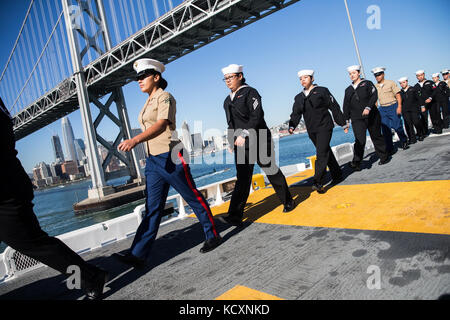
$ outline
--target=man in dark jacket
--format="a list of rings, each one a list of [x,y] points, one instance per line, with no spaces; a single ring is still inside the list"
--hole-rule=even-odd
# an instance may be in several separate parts
[[[237,179],[230,203],[228,215],[220,219],[233,225],[240,225],[244,210],[249,194],[253,174],[254,164],[257,163],[266,174],[284,208],[284,212],[290,212],[294,207],[294,202],[288,188],[285,177],[276,164],[274,147],[271,135],[264,119],[264,113],[262,108],[261,97],[257,90],[247,85],[243,73],[243,67],[234,64],[222,69],[227,87],[232,91],[223,103],[228,125],[228,140],[230,147],[234,152],[237,175]]]
[[[419,92],[421,107],[421,117],[422,125],[428,136],[429,131],[428,122],[428,113],[429,111],[432,118],[432,110],[431,112],[432,103],[433,87],[434,85],[432,81],[425,78],[425,71],[423,70],[416,71],[416,76],[418,83],[413,87]],[[433,117],[432,120],[433,123]]]
[[[330,143],[334,126],[333,120],[329,112],[331,110],[334,118],[338,125],[345,126],[346,122],[338,104],[327,88],[318,86],[313,84],[314,78],[314,70],[300,70],[298,74],[301,84],[305,89],[295,97],[292,113],[290,117],[289,128],[289,133],[292,134],[303,116],[304,117],[307,130],[309,136],[316,148],[316,158],[314,181],[312,189],[320,193],[324,193],[323,178],[326,172],[327,165],[329,167],[333,182],[336,183],[342,179],[342,172],[338,163],[330,147]]]
[[[435,118],[442,122],[441,124],[441,128],[440,132],[442,132],[442,128],[449,128],[449,118],[448,107],[449,87],[445,81],[441,81],[439,77],[441,75],[438,73],[434,73],[432,77],[434,83],[433,92],[433,107],[432,109],[435,114]],[[442,116],[440,115],[442,111]]]
[[[90,300],[99,299],[102,295],[104,286],[108,276],[107,272],[86,262],[59,239],[50,236],[42,230],[34,213],[32,200],[34,197],[32,183],[17,157],[17,152],[15,148],[15,141],[11,116],[0,98],[0,149],[2,153],[0,160],[0,166],[5,169],[0,171],[0,240],[19,252],[43,263],[64,274],[69,275],[73,267],[78,266],[81,273],[81,287],[86,291],[86,298]]]
[[[379,112],[376,107],[377,97],[377,90],[373,83],[360,77],[360,66],[355,65],[347,68],[352,83],[345,91],[343,110],[344,116],[346,120],[351,120],[353,130],[355,138],[354,151],[354,155],[353,159],[350,163],[350,167],[358,171],[361,170],[360,165],[364,155],[366,139],[366,131],[368,130],[376,151],[380,159],[379,165],[387,164],[390,160],[390,156],[386,150],[386,146],[381,131],[381,118]]]
[[[402,89],[400,91],[401,98],[403,103],[402,108],[402,114],[405,121],[405,126],[407,129],[407,134],[409,139],[409,143],[413,144],[417,142],[416,134],[417,133],[419,141],[423,141],[425,137],[425,132],[420,119],[420,104],[419,93],[416,88],[409,86],[407,77],[401,77],[398,81]],[[415,127],[416,132],[414,130]]]

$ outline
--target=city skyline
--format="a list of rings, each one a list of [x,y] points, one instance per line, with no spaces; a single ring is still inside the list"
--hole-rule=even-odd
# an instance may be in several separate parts
[[[261,95],[267,124],[271,127],[287,120],[292,110],[293,97],[301,90],[296,71],[303,69],[314,69],[316,83],[328,87],[342,107],[343,93],[349,82],[346,66],[358,63],[344,5],[342,1],[327,1],[317,2],[304,0],[252,24],[168,64],[164,75],[169,83],[168,91],[172,93],[177,101],[177,128],[181,128],[182,120],[195,129],[195,121],[203,121],[203,133],[212,127],[222,132],[227,128],[222,102],[229,92],[222,80],[221,68],[232,63],[244,64],[244,73],[249,84],[257,89]],[[432,26],[437,30],[446,30],[450,5],[448,1],[436,0],[425,3],[421,1],[373,1],[348,1],[367,79],[374,81],[370,69],[377,66],[386,66],[386,77],[395,81],[402,76],[409,76],[411,84],[415,82],[414,71],[424,68],[427,78],[433,73],[448,67],[448,54],[450,46],[439,32],[430,32],[423,26]],[[57,123],[53,123],[17,142],[19,157],[27,172],[40,160],[50,162],[53,157],[52,146],[49,142],[49,134],[59,130]],[[7,33],[1,40],[3,48],[12,48],[28,4],[19,2],[2,2],[0,13],[0,26],[16,32]],[[131,127],[138,127],[137,116],[147,97],[139,89],[135,82],[123,87]],[[79,110],[67,115],[72,124],[75,137],[84,137]],[[373,5],[379,6],[381,14],[380,28],[368,28],[371,14],[367,9]],[[105,138],[111,140],[115,137],[114,128],[103,123],[98,129]],[[0,53],[0,65],[5,65],[10,49]],[[94,119],[97,112],[94,107],[92,111]],[[11,15],[11,9],[18,14]]]

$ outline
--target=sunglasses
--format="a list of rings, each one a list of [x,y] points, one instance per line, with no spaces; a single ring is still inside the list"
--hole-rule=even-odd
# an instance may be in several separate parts
[[[136,81],[141,81],[150,76],[154,75],[155,74],[150,72],[146,72],[144,73],[137,76],[136,76],[135,80],[136,78]]]

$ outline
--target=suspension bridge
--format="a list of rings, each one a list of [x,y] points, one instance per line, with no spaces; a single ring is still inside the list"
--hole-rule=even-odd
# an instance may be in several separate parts
[[[254,22],[295,3],[300,0],[189,0],[185,1],[167,0],[52,0],[33,1],[30,4],[16,41],[0,78],[0,93],[13,118],[16,140],[21,139],[78,109],[80,109],[93,188],[89,192],[89,198],[99,199],[113,192],[105,180],[105,169],[114,156],[126,164],[129,175],[135,179],[141,179],[135,152],[125,155],[117,151],[118,144],[124,139],[129,139],[131,130],[122,88],[133,80],[134,72],[132,64],[136,59],[150,57],[167,64],[206,45]],[[98,129],[102,119],[110,119],[120,130],[112,144],[104,139]],[[97,142],[108,150],[108,156],[102,161],[97,151]],[[96,118],[92,118],[91,107],[97,107],[99,112]],[[117,108],[117,117],[111,110],[113,103]]]

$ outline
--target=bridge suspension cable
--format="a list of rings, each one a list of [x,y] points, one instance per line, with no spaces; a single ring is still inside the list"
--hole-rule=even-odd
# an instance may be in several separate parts
[[[31,2],[29,6],[25,17],[14,45],[8,59],[3,71],[0,77],[0,82],[1,82],[9,64],[14,53],[20,38],[23,30],[25,26],[32,7],[34,3],[34,0],[31,0]]]

